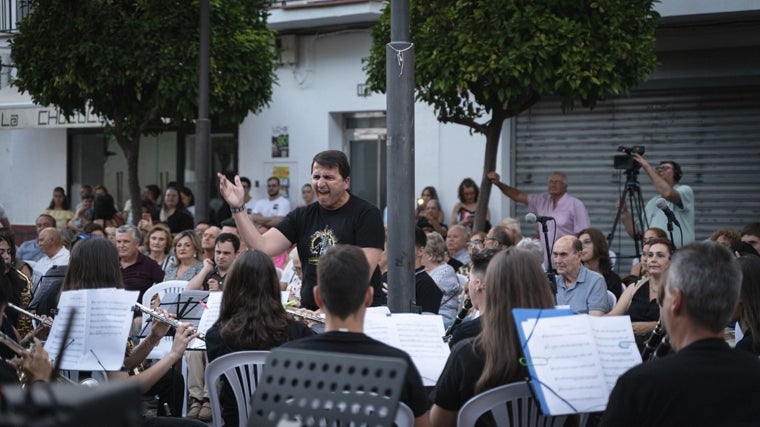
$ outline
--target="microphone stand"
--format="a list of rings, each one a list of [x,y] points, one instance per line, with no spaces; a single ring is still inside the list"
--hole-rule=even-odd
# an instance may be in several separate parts
[[[551,291],[555,295],[557,294],[556,271],[553,267],[551,259],[551,252],[549,244],[547,220],[541,221],[543,234],[544,234],[545,250],[547,257],[547,271],[546,273],[549,279],[549,283]]]

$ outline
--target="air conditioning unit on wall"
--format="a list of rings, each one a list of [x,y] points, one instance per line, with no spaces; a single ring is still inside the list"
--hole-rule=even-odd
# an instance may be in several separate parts
[[[296,35],[281,35],[276,38],[276,45],[278,56],[278,65],[295,65],[298,61],[298,48],[297,44],[298,40]]]

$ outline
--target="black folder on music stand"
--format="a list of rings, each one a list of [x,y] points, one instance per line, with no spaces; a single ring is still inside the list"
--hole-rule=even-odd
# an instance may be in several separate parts
[[[260,380],[252,398],[248,427],[275,427],[282,421],[300,421],[302,425],[356,425],[391,426],[394,422],[402,389],[406,376],[407,365],[404,360],[396,358],[284,348],[276,348],[268,355]],[[313,424],[305,423],[312,419]]]

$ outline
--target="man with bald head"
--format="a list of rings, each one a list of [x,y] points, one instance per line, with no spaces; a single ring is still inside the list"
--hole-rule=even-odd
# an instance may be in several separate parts
[[[69,250],[64,247],[62,236],[59,230],[53,227],[48,227],[39,232],[38,244],[44,256],[35,263],[33,274],[33,283],[36,288],[42,278],[48,270],[54,266],[64,266],[68,265],[70,257]]]
[[[554,244],[552,251],[552,259],[557,272],[556,278],[557,286],[557,305],[569,305],[573,312],[599,316],[609,312],[612,308],[608,297],[606,283],[602,275],[588,269],[581,264],[582,243],[575,236],[567,235],[559,238]]]
[[[203,251],[203,259],[207,259],[214,260],[215,253],[215,249],[216,241],[221,232],[219,228],[215,226],[210,226],[204,230],[202,234],[198,235],[201,237],[201,244]]]
[[[20,260],[36,262],[45,256],[40,249],[38,239],[41,231],[46,228],[55,227],[56,223],[54,218],[51,215],[43,214],[37,217],[35,222],[37,238],[25,241],[18,248],[16,252],[16,258]]]

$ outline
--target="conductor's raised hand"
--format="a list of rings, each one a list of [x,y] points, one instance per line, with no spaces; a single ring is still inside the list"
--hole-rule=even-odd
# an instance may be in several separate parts
[[[225,175],[221,173],[217,173],[220,183],[220,193],[231,208],[235,208],[243,206],[244,202],[244,189],[240,179],[239,175],[235,175],[234,182],[229,181]]]

